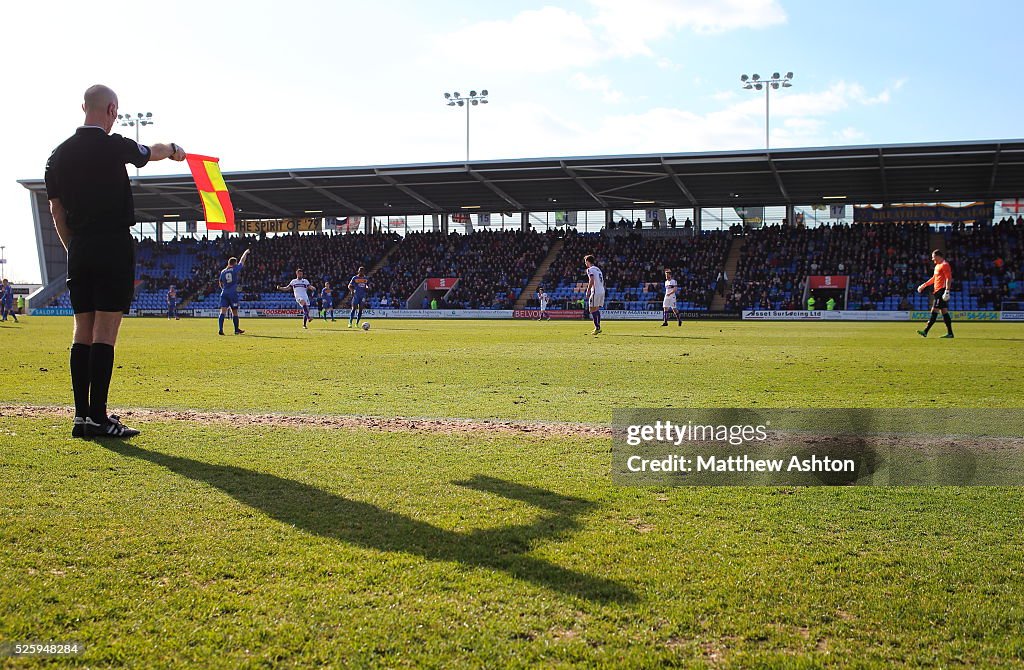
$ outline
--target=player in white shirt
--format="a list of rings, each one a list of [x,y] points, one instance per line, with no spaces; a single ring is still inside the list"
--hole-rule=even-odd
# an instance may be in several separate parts
[[[594,331],[590,334],[595,335],[601,334],[601,316],[600,311],[603,307],[605,298],[605,284],[602,271],[596,265],[596,258],[592,255],[586,255],[584,260],[587,267],[586,271],[588,279],[588,286],[586,295],[588,307],[595,326]]]
[[[547,313],[547,310],[549,302],[549,296],[542,286],[538,291],[537,296],[540,308],[539,311],[538,320],[546,319],[550,321],[550,317]]]
[[[276,287],[280,290],[292,290],[295,300],[301,308],[303,313],[303,328],[308,329],[308,323],[312,321],[310,313],[310,304],[309,291],[312,286],[310,281],[304,278],[304,271],[299,267],[296,271],[296,277],[290,281],[288,285]]]
[[[677,301],[678,283],[673,277],[671,270],[665,268],[665,294],[663,302],[663,321],[662,326],[668,326],[668,316],[670,311],[673,313],[677,321],[677,325],[681,327],[682,318],[677,308]]]

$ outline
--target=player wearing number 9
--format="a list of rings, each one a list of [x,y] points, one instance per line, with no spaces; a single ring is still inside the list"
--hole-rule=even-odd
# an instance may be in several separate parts
[[[229,258],[226,266],[219,274],[218,282],[221,289],[220,301],[219,330],[219,335],[224,335],[224,321],[230,309],[232,313],[234,329],[236,336],[245,332],[239,328],[238,310],[239,306],[238,283],[239,277],[250,251],[247,249],[242,255],[241,259]]]

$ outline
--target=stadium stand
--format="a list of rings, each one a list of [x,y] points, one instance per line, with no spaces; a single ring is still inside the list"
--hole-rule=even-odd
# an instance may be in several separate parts
[[[724,265],[731,234],[727,231],[710,231],[699,235],[645,236],[637,230],[630,233],[611,235],[596,233],[578,234],[571,232],[566,235],[565,244],[553,263],[542,284],[547,288],[554,308],[577,307],[586,290],[583,256],[593,254],[606,279],[606,306],[611,309],[644,310],[660,310],[664,291],[664,268],[672,269],[678,282],[679,308],[683,310],[708,310],[713,299],[715,278]]]
[[[1000,309],[1003,301],[1024,301],[1024,217],[1018,217],[1016,221],[1012,217],[1001,220],[993,226],[968,227],[961,225],[945,226],[940,229],[949,260],[954,270],[954,288],[951,307],[955,309],[984,310]]]
[[[823,226],[815,228],[772,226],[747,232],[726,308],[731,311],[739,309],[802,309],[805,278],[812,275],[846,275],[851,278],[847,309],[895,310],[908,304],[914,309],[927,309],[929,297],[916,293],[917,286],[931,276],[933,265],[930,260],[929,227],[923,224],[894,223]]]
[[[931,276],[930,250],[936,245],[945,250],[954,270],[953,310],[999,309],[1004,301],[1024,301],[1024,217],[1004,219],[994,225],[854,224],[808,228],[776,225],[759,229],[652,235],[634,229],[582,234],[568,231],[480,231],[467,235],[437,233],[317,235],[174,240],[163,244],[148,240],[139,244],[136,309],[164,311],[168,286],[176,285],[181,307],[215,309],[218,305],[217,275],[228,259],[251,247],[253,253],[243,276],[243,308],[290,308],[295,304],[290,293],[276,290],[301,266],[318,289],[326,279],[334,284],[336,304],[345,296],[347,281],[360,265],[370,268],[386,258],[371,280],[370,307],[420,308],[424,305],[406,305],[407,298],[429,277],[459,277],[460,281],[441,306],[450,308],[511,309],[554,244],[564,236],[564,241],[542,281],[556,309],[577,307],[586,290],[582,256],[594,253],[607,279],[607,308],[632,310],[659,309],[663,291],[663,268],[673,269],[679,284],[681,310],[708,310],[714,296],[716,276],[722,269],[734,236],[743,244],[725,300],[724,310],[757,309],[803,309],[805,278],[811,275],[849,275],[848,309],[928,309],[928,295],[917,294],[916,288]],[[65,292],[50,306],[71,307]]]
[[[413,233],[407,235],[386,266],[380,269],[371,281],[374,294],[371,298],[371,307],[378,307],[382,295],[388,295],[403,300],[412,294],[425,278],[459,277],[461,282],[448,295],[443,306],[451,308],[492,309],[510,309],[554,241],[554,233],[511,231],[479,231],[469,235],[447,235],[437,232]],[[419,308],[423,305],[409,305],[410,308]]]

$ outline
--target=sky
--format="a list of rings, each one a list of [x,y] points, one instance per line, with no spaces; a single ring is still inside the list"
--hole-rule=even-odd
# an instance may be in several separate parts
[[[764,148],[765,94],[741,89],[739,75],[794,71],[793,88],[771,93],[771,146],[775,148],[1007,139],[1020,138],[1024,93],[1013,68],[1021,59],[1014,32],[999,29],[1024,21],[1024,3],[1004,1],[894,0],[616,0],[465,2],[311,0],[131,3],[13,2],[0,9],[0,51],[8,94],[0,108],[6,148],[0,167],[1,243],[8,261],[4,275],[16,281],[39,281],[29,194],[16,180],[42,178],[47,155],[82,123],[81,96],[90,84],[104,83],[119,93],[121,112],[153,112],[156,124],[140,130],[141,143],[176,142],[188,151],[220,156],[223,171],[390,164],[465,160],[466,111],[445,106],[443,93],[488,89],[490,103],[471,111],[470,156],[473,160]],[[142,169],[144,174],[180,174],[184,165],[164,160]],[[114,130],[133,137],[132,127]]]

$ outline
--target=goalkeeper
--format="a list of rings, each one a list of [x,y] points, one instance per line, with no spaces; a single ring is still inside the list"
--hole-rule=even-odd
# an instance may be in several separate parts
[[[948,309],[952,279],[952,271],[942,252],[938,250],[934,250],[931,255],[932,260],[935,264],[933,277],[927,282],[918,287],[918,292],[923,293],[926,287],[933,286],[934,291],[930,316],[927,326],[917,333],[923,337],[927,337],[929,330],[935,322],[940,311],[948,333],[941,338],[953,338],[952,324]]]

